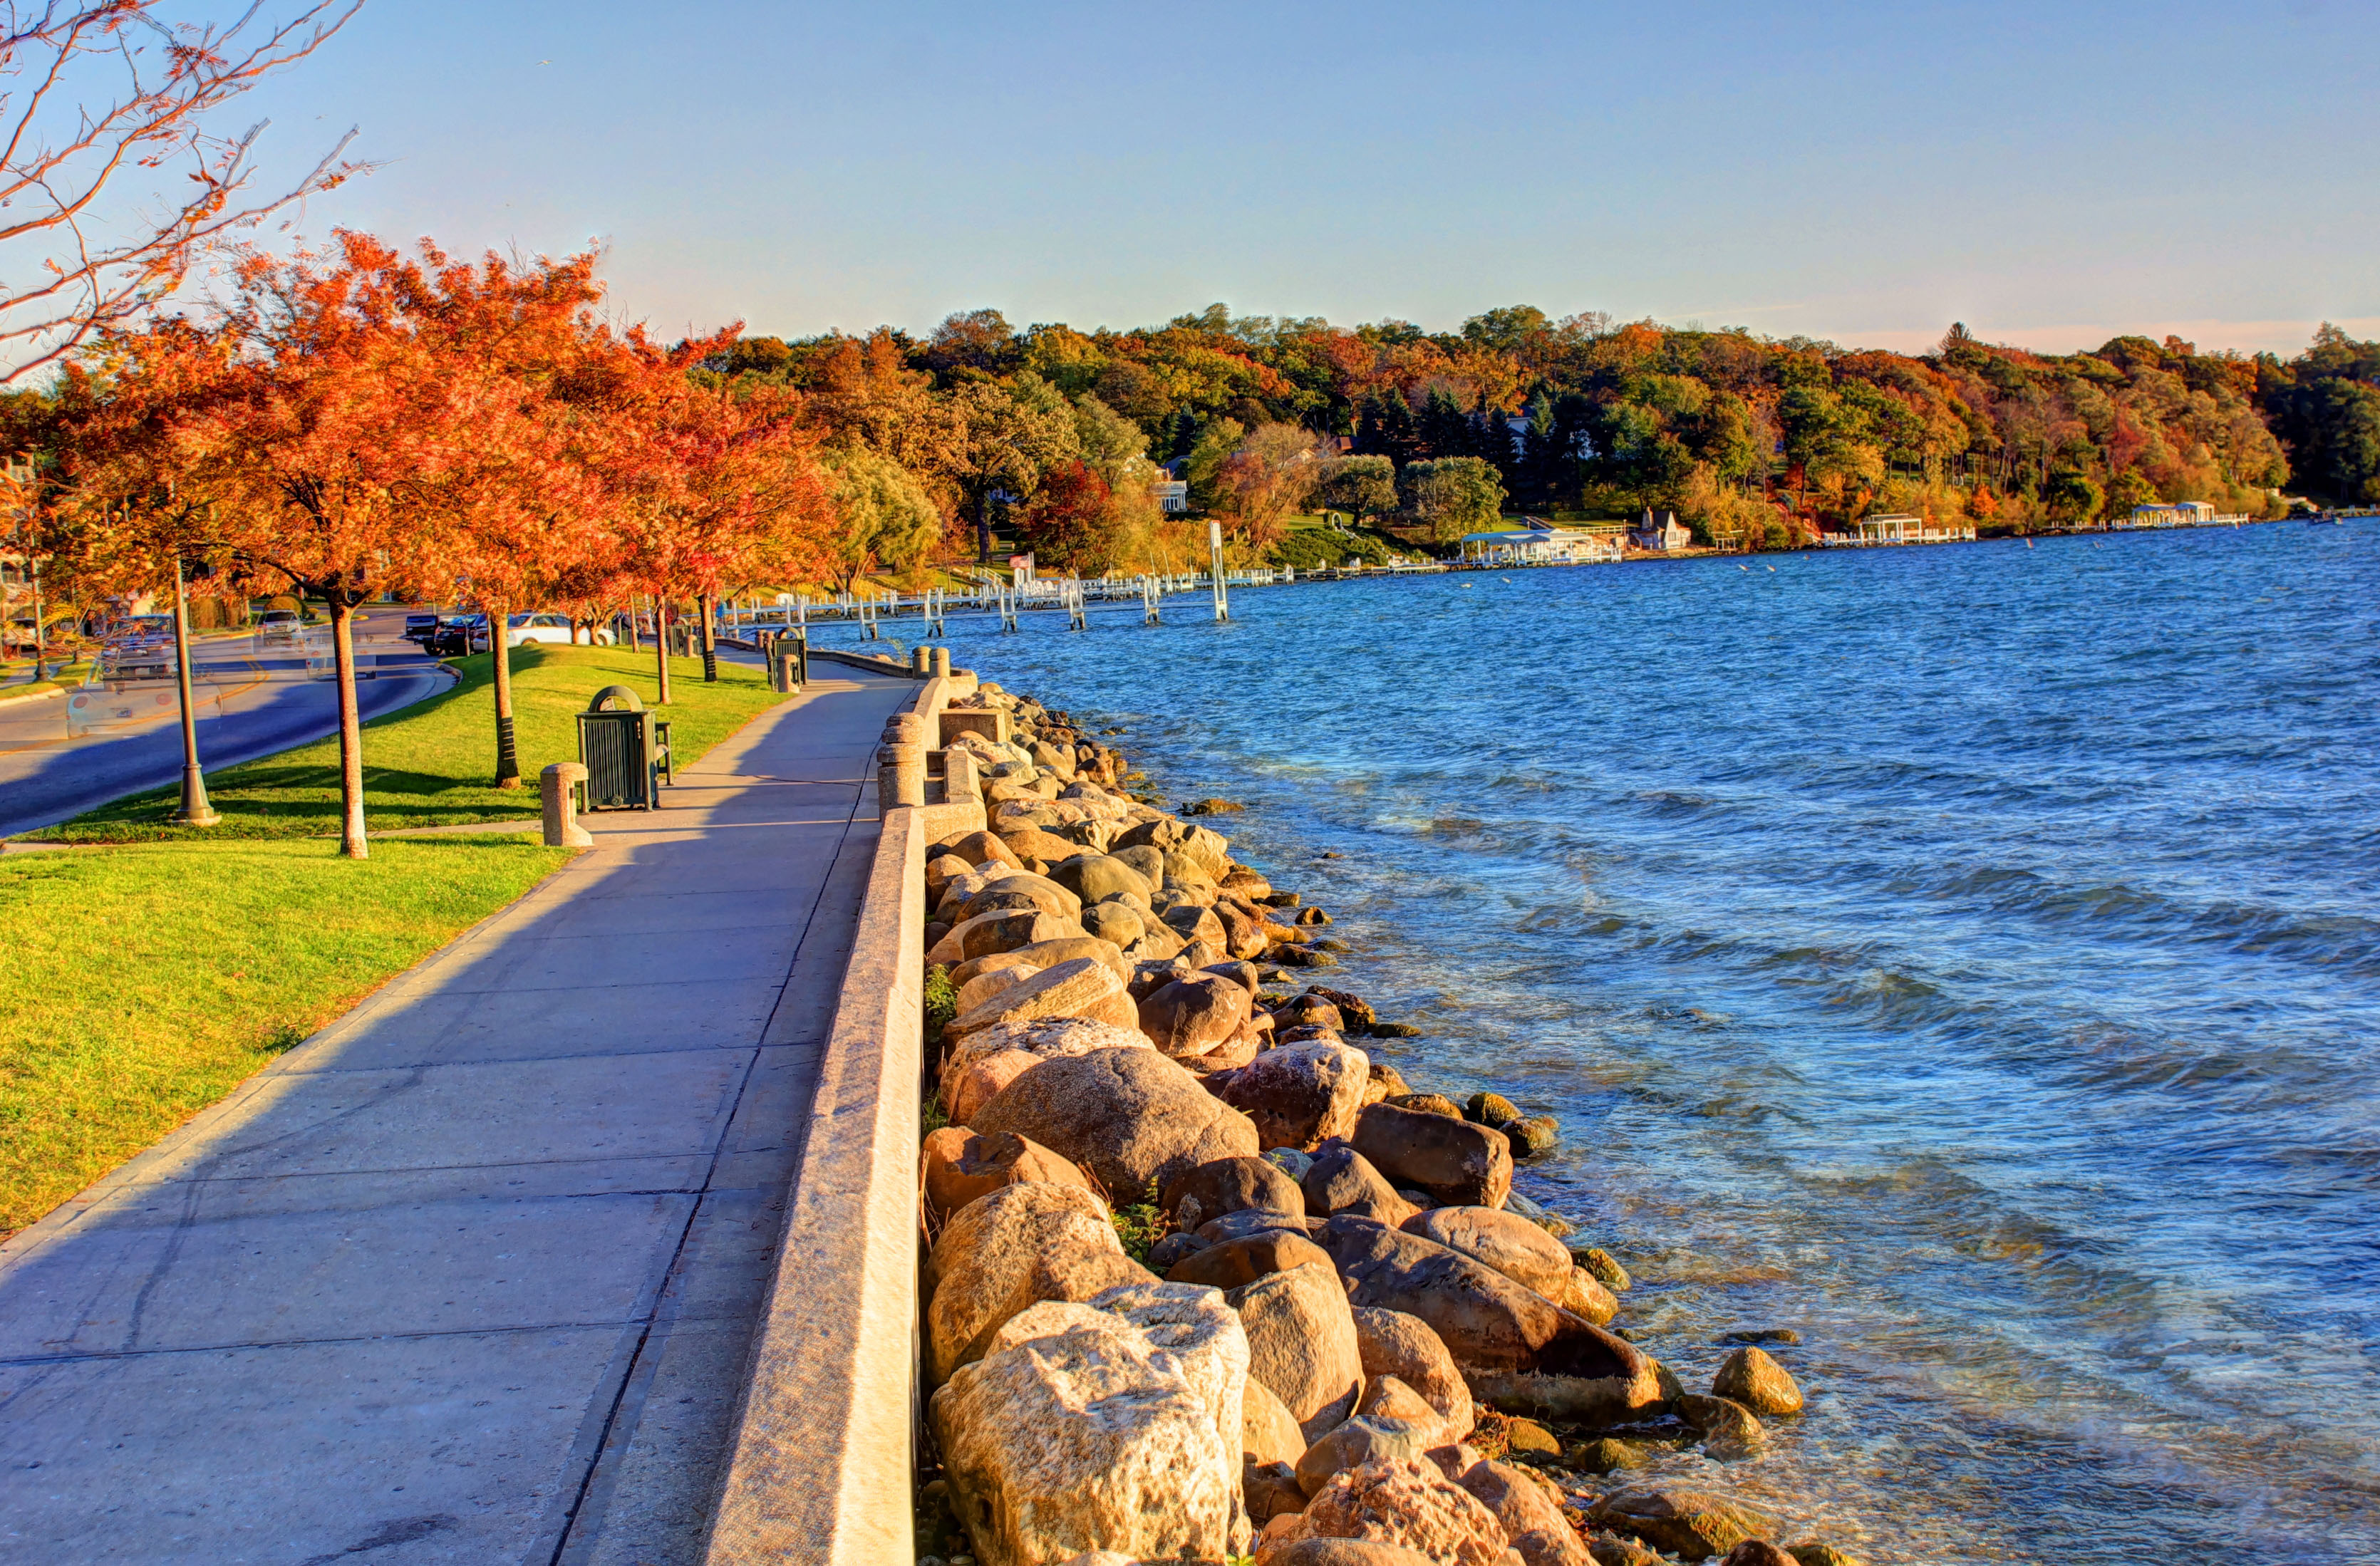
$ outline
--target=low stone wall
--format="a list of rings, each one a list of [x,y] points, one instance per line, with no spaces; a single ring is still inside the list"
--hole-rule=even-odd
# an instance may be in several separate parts
[[[896,807],[884,817],[798,1162],[771,1299],[759,1328],[705,1560],[719,1566],[795,1562],[809,1566],[874,1566],[910,1560],[916,1384],[917,1089],[921,1068],[925,845],[967,824],[967,807]],[[930,720],[959,682],[924,681],[909,709]],[[981,805],[972,807],[972,829],[983,827]]]

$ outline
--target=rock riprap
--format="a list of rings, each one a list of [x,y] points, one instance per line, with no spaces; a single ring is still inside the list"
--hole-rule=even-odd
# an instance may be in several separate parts
[[[1731,1348],[1702,1395],[1609,1324],[1634,1280],[1613,1254],[1513,1187],[1516,1164],[1553,1149],[1560,1128],[1503,1094],[1414,1083],[1420,1028],[1385,1021],[1359,994],[1290,978],[1354,952],[1321,936],[1330,916],[1232,856],[1229,836],[1153,807],[1125,757],[1061,712],[984,684],[959,706],[1003,712],[952,738],[982,781],[989,824],[929,846],[927,962],[944,969],[958,1006],[938,1014],[931,1080],[947,1121],[924,1136],[919,1169],[925,1378],[944,1499],[979,1566],[1123,1566],[1255,1558],[1258,1566],[1633,1566],[1722,1560],[1730,1566],[1824,1566],[1850,1559],[1820,1542],[1779,1546],[1775,1524],[1723,1494],[1675,1482],[1679,1463],[1757,1463],[1805,1400],[1791,1373],[1761,1346],[1799,1341],[1778,1329],[1694,1339]]]

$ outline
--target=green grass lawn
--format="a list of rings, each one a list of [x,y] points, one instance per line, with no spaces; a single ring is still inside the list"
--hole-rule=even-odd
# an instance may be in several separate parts
[[[341,860],[332,841],[158,844],[0,858],[0,928],[8,931],[0,1003],[0,1237],[24,1226],[228,1092],[249,1074],[466,928],[513,900],[571,856],[513,834],[403,840],[376,844],[369,861]]]
[[[254,1071],[463,929],[516,898],[570,856],[514,833],[380,840],[364,862],[337,856],[336,741],[326,741],[209,776],[210,795],[225,819],[216,829],[175,829],[164,819],[178,800],[171,790],[131,798],[33,836],[107,845],[0,859],[0,1236],[22,1227],[222,1097]],[[516,734],[528,789],[494,790],[489,658],[463,660],[458,688],[370,725],[365,736],[368,822],[373,831],[535,817],[537,769],[577,755],[574,716],[603,685],[625,684],[653,704],[653,657],[624,649],[534,647],[514,652]],[[698,660],[674,660],[671,718],[678,762],[687,764],[777,700],[758,671],[722,664],[719,684],[704,686]]]
[[[455,661],[463,679],[454,690],[367,724],[363,741],[368,832],[530,818],[538,814],[537,774],[549,762],[577,759],[577,715],[605,685],[626,685],[652,708],[657,691],[653,654],[620,649],[529,646],[512,652],[516,741],[525,787],[508,792],[491,786],[495,754],[489,656]],[[224,821],[210,829],[177,828],[167,819],[178,804],[177,787],[134,795],[26,837],[30,841],[98,843],[320,836],[338,831],[337,743],[331,739],[207,775],[208,795]],[[721,663],[719,683],[704,685],[698,659],[672,659],[673,702],[660,711],[673,725],[673,745],[681,766],[779,700],[760,670]]]

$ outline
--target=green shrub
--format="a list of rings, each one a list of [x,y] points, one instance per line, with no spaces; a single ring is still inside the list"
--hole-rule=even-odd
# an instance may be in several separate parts
[[[1111,1210],[1111,1219],[1120,1241],[1128,1256],[1135,1262],[1145,1264],[1150,1248],[1167,1231],[1167,1220],[1158,1207],[1159,1192],[1157,1182],[1151,1181],[1145,1201],[1130,1205],[1117,1205]]]

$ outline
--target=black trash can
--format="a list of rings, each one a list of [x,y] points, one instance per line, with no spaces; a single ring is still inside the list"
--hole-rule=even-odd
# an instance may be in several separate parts
[[[587,767],[586,803],[587,809],[658,808],[658,787],[673,781],[670,750],[670,724],[643,708],[640,698],[629,688],[613,685],[600,691],[578,719],[581,763]]]

